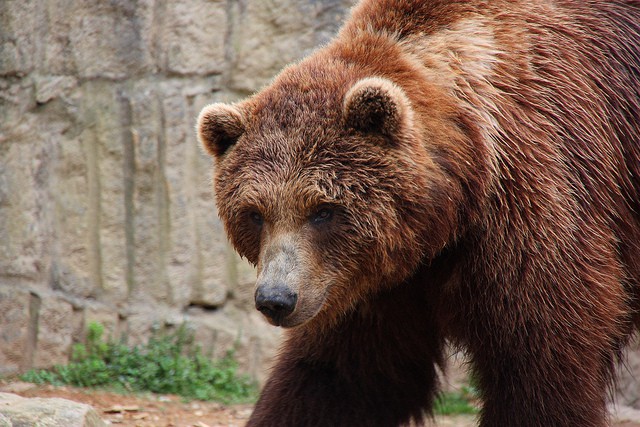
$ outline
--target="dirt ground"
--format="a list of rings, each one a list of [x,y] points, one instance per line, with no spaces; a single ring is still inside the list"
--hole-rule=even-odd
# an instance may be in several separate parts
[[[108,425],[127,427],[239,427],[244,426],[251,412],[251,405],[224,406],[218,403],[194,401],[185,403],[180,397],[169,395],[125,395],[102,391],[69,387],[55,387],[48,385],[39,386],[22,382],[0,383],[0,392],[14,393],[26,397],[57,397],[92,405]],[[458,416],[456,417],[438,417],[434,426],[461,427],[471,427],[476,425],[472,416]],[[640,427],[640,423],[626,422],[613,423],[611,427]]]
[[[17,394],[24,397],[52,397],[63,398],[91,405],[106,423],[116,426],[135,427],[239,427],[245,424],[251,412],[251,405],[225,406],[219,403],[198,401],[186,402],[177,396],[148,394],[138,395],[126,395],[98,390],[70,387],[66,386],[58,387],[47,385],[37,385],[20,382],[0,384],[0,392],[8,392]]]

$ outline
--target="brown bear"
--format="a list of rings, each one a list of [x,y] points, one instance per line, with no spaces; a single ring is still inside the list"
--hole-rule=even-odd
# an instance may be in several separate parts
[[[244,102],[206,106],[198,118],[198,139],[215,158],[215,192],[219,214],[237,251],[258,267],[254,304],[272,324],[288,328],[286,342],[249,422],[249,426],[392,426],[419,423],[429,414],[438,388],[436,367],[444,363],[443,348],[448,341],[468,352],[483,402],[479,418],[481,426],[600,427],[607,425],[606,397],[623,348],[640,323],[640,2],[633,0],[361,0],[333,42],[283,71],[270,85]]]

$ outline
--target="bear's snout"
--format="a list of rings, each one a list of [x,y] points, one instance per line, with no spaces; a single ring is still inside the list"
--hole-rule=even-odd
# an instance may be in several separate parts
[[[258,285],[255,295],[255,305],[257,310],[267,317],[270,321],[276,325],[281,325],[283,320],[294,311],[297,301],[297,294],[284,284],[270,284],[264,283]]]

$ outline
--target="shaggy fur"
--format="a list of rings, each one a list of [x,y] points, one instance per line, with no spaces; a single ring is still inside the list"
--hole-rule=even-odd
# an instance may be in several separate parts
[[[602,427],[606,425],[606,391],[613,381],[615,363],[640,320],[640,2],[617,0],[444,1],[362,0],[333,42],[283,71],[270,86],[238,105],[214,104],[203,109],[198,122],[199,141],[216,158],[215,189],[219,212],[235,249],[258,267],[257,292],[261,309],[272,323],[291,328],[277,363],[249,422],[250,426],[396,426],[419,421],[430,411],[437,388],[436,365],[441,364],[446,339],[468,351],[482,397],[481,426]]]

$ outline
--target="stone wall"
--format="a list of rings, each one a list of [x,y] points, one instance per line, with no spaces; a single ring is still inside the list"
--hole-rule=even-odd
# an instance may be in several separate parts
[[[82,340],[87,321],[100,320],[114,336],[127,335],[132,343],[146,338],[151,330],[190,321],[204,349],[220,355],[237,342],[242,366],[260,380],[278,339],[276,328],[268,327],[251,307],[251,290],[256,273],[229,248],[213,204],[210,180],[211,162],[196,144],[194,129],[196,115],[207,102],[236,100],[260,88],[284,65],[305,55],[334,34],[351,2],[347,0],[1,0],[0,9],[0,375],[66,362],[73,342]]]

